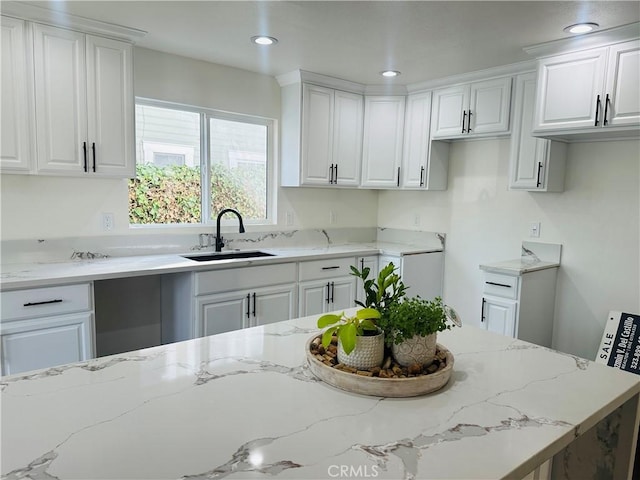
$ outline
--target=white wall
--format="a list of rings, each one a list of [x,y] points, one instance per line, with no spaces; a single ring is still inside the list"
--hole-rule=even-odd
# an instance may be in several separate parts
[[[564,193],[534,193],[509,191],[507,187],[509,140],[484,140],[453,143],[451,149],[448,191],[442,192],[384,192],[379,195],[378,226],[414,229],[414,216],[420,215],[420,229],[447,232],[444,299],[457,309],[465,323],[479,324],[482,283],[479,264],[519,257],[521,241],[528,239],[529,222],[541,222],[541,242],[563,244],[562,263],[559,271],[556,304],[554,347],[589,359],[595,357],[608,311],[614,309],[640,313],[640,283],[638,266],[640,261],[640,142],[633,141],[580,143],[569,145]]]
[[[179,233],[194,235],[201,231],[203,227],[167,227],[148,229],[140,228],[130,229],[128,225],[128,193],[126,180],[70,178],[14,175],[0,175],[0,240],[42,239],[76,236],[98,236],[107,234],[102,230],[101,213],[114,213],[115,227],[109,234],[120,235]],[[134,92],[138,96],[278,119],[280,115],[280,88],[273,77],[146,49],[134,48]],[[321,189],[278,189],[278,225],[269,227],[249,226],[248,231],[271,230],[278,228],[374,227],[377,220],[377,193],[368,191]],[[329,211],[337,210],[337,224],[330,225]],[[286,211],[293,213],[294,225],[285,225]]]

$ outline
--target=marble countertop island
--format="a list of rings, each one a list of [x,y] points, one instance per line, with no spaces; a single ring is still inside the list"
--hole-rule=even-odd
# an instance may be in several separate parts
[[[454,373],[443,390],[421,397],[397,399],[363,396],[339,390],[317,380],[306,367],[304,345],[316,331],[316,317],[307,317],[14,376],[0,377],[2,478],[111,479],[301,479],[360,478],[399,479],[479,479],[522,478],[554,455],[554,476],[580,479],[597,471],[607,478],[627,478],[635,441],[640,380],[636,376],[518,340],[466,326],[439,334],[438,340],[455,355]]]

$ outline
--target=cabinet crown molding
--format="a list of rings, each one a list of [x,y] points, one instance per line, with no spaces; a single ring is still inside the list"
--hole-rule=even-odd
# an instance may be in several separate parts
[[[572,52],[582,50],[606,46],[611,44],[623,42],[640,38],[640,22],[629,24],[574,37],[561,39],[530,46],[523,49],[526,53],[537,58]]]
[[[95,34],[119,40],[124,40],[133,43],[146,35],[146,31],[99,21],[65,13],[55,11],[45,8],[21,2],[7,1],[2,1],[1,14],[26,20],[79,31],[90,34]]]
[[[362,84],[326,75],[311,72],[303,70],[295,70],[295,71],[277,76],[275,77],[281,87],[298,83],[309,83],[344,91],[360,94],[364,94],[366,86]]]

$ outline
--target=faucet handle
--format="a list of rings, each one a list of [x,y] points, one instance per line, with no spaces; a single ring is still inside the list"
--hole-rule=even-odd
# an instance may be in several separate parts
[[[218,239],[217,237],[215,242],[216,244],[216,251],[219,252],[220,252],[225,245],[224,239],[221,235]]]

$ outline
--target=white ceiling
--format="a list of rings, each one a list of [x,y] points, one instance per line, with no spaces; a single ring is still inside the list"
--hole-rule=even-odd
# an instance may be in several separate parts
[[[80,16],[140,29],[149,33],[136,44],[144,47],[275,76],[301,69],[371,85],[393,82],[409,84],[531,59],[522,47],[567,37],[563,27],[581,21],[597,22],[604,29],[640,21],[640,2],[524,1],[485,2],[437,1],[365,1],[345,2],[323,1],[51,1],[34,4]],[[272,47],[262,47],[251,44],[249,38],[257,33],[279,38],[279,43]],[[403,74],[395,80],[384,80],[378,73],[385,69],[399,69]]]

